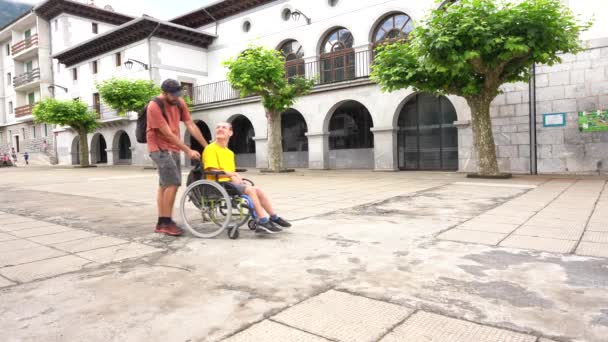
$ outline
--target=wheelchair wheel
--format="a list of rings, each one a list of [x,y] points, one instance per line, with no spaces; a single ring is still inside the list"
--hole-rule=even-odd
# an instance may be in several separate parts
[[[231,225],[232,211],[232,202],[225,189],[217,183],[205,180],[201,180],[193,183],[187,187],[181,199],[180,205],[180,209],[182,220],[186,228],[194,235],[201,238],[211,238],[218,235]]]
[[[255,220],[252,219],[248,221],[248,228],[251,230],[255,230],[257,229],[257,225]]]

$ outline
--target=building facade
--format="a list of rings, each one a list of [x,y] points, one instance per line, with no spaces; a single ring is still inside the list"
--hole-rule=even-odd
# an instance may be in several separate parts
[[[103,105],[95,89],[95,83],[113,77],[148,79],[158,83],[169,77],[180,80],[194,102],[193,117],[207,138],[212,140],[215,123],[231,121],[235,131],[231,144],[240,166],[267,168],[267,129],[264,111],[258,97],[241,98],[228,84],[222,61],[239,54],[251,44],[263,45],[282,51],[286,58],[287,77],[299,75],[315,80],[316,85],[311,94],[300,98],[283,116],[283,141],[285,166],[314,169],[435,170],[468,172],[476,170],[469,108],[464,99],[454,96],[436,97],[406,89],[386,94],[369,80],[375,46],[382,41],[404,37],[438,3],[434,1],[258,0],[223,0],[165,22],[149,17],[134,18],[110,11],[65,0],[49,0],[35,8],[36,21],[45,22],[50,49],[52,83],[67,89],[53,92],[55,97],[65,99],[81,98],[100,114],[101,128],[88,136],[92,163],[150,165],[145,146],[134,142],[135,113],[122,117]],[[519,173],[602,173],[608,162],[608,133],[586,133],[578,130],[578,112],[608,109],[608,24],[599,20],[583,38],[587,50],[575,56],[565,55],[561,65],[536,67],[535,83],[507,84],[492,106],[493,125],[501,170]],[[78,163],[78,137],[71,129],[59,128],[56,132],[58,161],[62,164]],[[599,17],[608,10],[596,1],[567,2],[575,12]],[[564,125],[543,127],[543,117],[563,112]],[[195,148],[200,148],[185,132],[183,138]]]

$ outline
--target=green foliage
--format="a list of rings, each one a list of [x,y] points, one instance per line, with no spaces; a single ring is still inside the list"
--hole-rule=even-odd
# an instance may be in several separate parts
[[[292,106],[297,97],[308,94],[314,85],[314,81],[300,77],[290,78],[288,81],[285,76],[285,62],[284,58],[280,52],[273,49],[269,49],[259,46],[251,46],[235,59],[231,59],[223,63],[229,70],[227,77],[230,84],[240,92],[241,97],[245,97],[251,95],[258,95],[262,97],[263,106],[268,111],[274,113],[280,113]]]
[[[182,98],[186,104],[188,108],[189,111],[192,112],[193,106],[193,102],[191,98],[187,95],[183,95]]]
[[[123,116],[128,112],[132,111],[137,112],[141,111],[153,97],[159,95],[161,91],[160,88],[151,81],[143,80],[133,80],[112,78],[97,85],[97,88],[104,103],[118,111],[119,115]]]
[[[484,94],[492,98],[498,95],[500,84],[528,80],[530,68],[534,63],[552,65],[561,61],[559,53],[575,53],[581,50],[578,35],[589,27],[590,23],[579,23],[570,9],[562,5],[560,0],[524,0],[518,3],[493,0],[460,0],[442,9],[435,10],[415,28],[408,43],[397,43],[378,47],[371,79],[388,91],[411,87],[416,90],[439,94],[454,94],[467,97]]]
[[[84,129],[87,133],[91,133],[96,129],[98,124],[97,119],[97,114],[89,109],[88,105],[78,100],[59,100],[52,98],[47,98],[37,104],[33,109],[33,115],[36,123],[40,123],[55,124],[63,126],[69,126],[79,132]]]

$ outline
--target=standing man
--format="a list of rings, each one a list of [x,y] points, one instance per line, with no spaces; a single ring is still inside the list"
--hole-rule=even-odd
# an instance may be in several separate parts
[[[16,166],[17,160],[17,155],[16,151],[14,147],[12,147],[11,152],[11,156],[13,160],[13,165]]]
[[[193,122],[187,106],[182,97],[182,87],[178,81],[171,79],[166,79],[161,86],[162,94],[150,102],[147,108],[147,144],[150,156],[157,166],[159,174],[159,187],[157,196],[158,214],[158,221],[154,232],[175,236],[180,236],[183,232],[172,219],[172,213],[178,188],[182,182],[180,162],[180,150],[184,152],[189,159],[200,160],[200,153],[193,150],[180,140],[180,121],[184,123],[191,136],[197,140],[203,148],[207,146],[207,142],[198,128]]]

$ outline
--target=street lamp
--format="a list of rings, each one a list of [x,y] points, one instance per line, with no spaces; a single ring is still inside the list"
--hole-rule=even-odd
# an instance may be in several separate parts
[[[63,90],[67,93],[68,92],[68,88],[59,85],[53,84],[52,84],[48,86],[48,90],[53,96],[55,88],[59,88]]]
[[[311,19],[302,12],[301,11],[296,9],[292,13],[292,17],[294,21],[298,21],[300,17],[300,16],[304,16],[304,17],[306,20],[308,25],[312,24],[311,23]]]
[[[124,64],[125,67],[129,70],[131,70],[133,66],[134,63],[136,63],[140,65],[146,70],[148,70],[148,64],[142,62],[134,59],[129,58]]]

